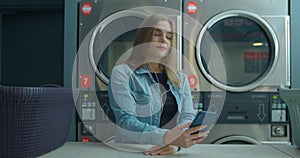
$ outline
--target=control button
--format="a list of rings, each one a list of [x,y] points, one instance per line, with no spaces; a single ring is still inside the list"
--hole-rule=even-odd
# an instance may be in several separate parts
[[[81,137],[83,138],[79,141],[82,142],[91,142],[91,139],[88,137]]]
[[[81,119],[84,120],[95,120],[96,118],[96,113],[95,109],[87,108],[83,109],[82,110],[82,115]]]
[[[85,102],[83,102],[82,107],[87,107],[87,103]]]
[[[286,110],[272,110],[272,117],[271,121],[274,122],[286,122]]]
[[[288,108],[287,107],[286,104],[283,103],[281,108],[284,109]]]
[[[285,126],[281,125],[274,125],[276,126],[272,126],[272,136],[277,137],[285,137],[286,135],[286,130]]]
[[[281,109],[281,104],[277,104],[277,109]]]
[[[90,124],[86,123],[85,124],[81,124],[81,134],[84,135],[91,135],[95,133],[95,130],[96,128],[94,124]]]
[[[88,94],[85,94],[83,95],[84,101],[87,101],[88,97]]]
[[[203,105],[204,104],[200,103],[199,102],[198,109],[203,109]]]

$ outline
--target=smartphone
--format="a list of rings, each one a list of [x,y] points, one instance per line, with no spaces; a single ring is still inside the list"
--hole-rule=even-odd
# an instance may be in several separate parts
[[[215,112],[203,111],[199,111],[195,118],[190,126],[190,128],[197,126],[203,125],[207,125],[207,127],[198,131],[199,132],[191,133],[194,134],[200,132],[204,132],[211,129],[214,124],[216,123],[217,119],[217,113]]]

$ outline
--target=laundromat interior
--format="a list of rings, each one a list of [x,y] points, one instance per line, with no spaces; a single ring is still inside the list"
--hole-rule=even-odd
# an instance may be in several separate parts
[[[39,157],[43,158],[112,157],[146,157],[150,156],[163,157],[237,157],[300,158],[300,61],[300,47],[299,43],[300,35],[299,7],[300,1],[296,0],[42,0],[0,0],[0,158],[16,158]],[[129,133],[137,136],[133,142],[118,142],[116,136],[124,127],[116,123],[120,121],[111,105],[111,89],[113,69],[130,58],[130,52],[136,50],[133,46],[143,20],[155,14],[163,15],[172,21],[173,36],[172,37],[176,54],[172,60],[174,67],[186,76],[188,89],[191,99],[190,106],[195,114],[208,111],[217,115],[207,135],[201,137],[201,142],[193,139],[189,146],[173,144],[185,134],[173,138],[174,142],[162,144],[156,143],[139,143],[146,139],[155,140],[158,136],[148,131],[133,130],[122,136],[130,138]],[[136,101],[145,93],[136,95],[130,92]],[[176,125],[160,130],[173,131]],[[144,116],[136,116],[139,125]],[[185,133],[193,127],[179,130]],[[194,134],[184,136],[191,138]],[[121,91],[118,86],[115,90]]]

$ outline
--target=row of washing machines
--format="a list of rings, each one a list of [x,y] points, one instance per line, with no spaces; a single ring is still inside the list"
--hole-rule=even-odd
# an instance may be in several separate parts
[[[290,51],[289,0],[228,0],[224,1],[214,0],[186,0],[180,1],[162,0],[81,0],[78,3],[78,22],[77,29],[78,49],[76,61],[73,72],[73,87],[80,89],[77,101],[78,120],[77,125],[77,141],[104,141],[112,136],[115,128],[107,94],[107,86],[112,68],[121,57],[126,59],[126,53],[132,46],[135,34],[139,26],[145,17],[158,13],[165,14],[172,18],[175,23],[176,41],[176,48],[179,52],[176,59],[178,68],[187,71],[189,83],[192,91],[195,111],[212,109],[219,110],[220,114],[217,123],[211,131],[209,137],[202,143],[223,143],[246,144],[277,143],[289,143],[291,139],[288,113],[286,104],[281,99],[277,91],[280,86],[290,87]],[[219,104],[223,105],[219,109]]]

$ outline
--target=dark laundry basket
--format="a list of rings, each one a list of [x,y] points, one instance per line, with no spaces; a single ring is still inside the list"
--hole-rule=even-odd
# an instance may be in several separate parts
[[[74,104],[72,90],[70,89],[50,87],[22,87],[0,86],[0,158],[17,158],[36,157],[42,155],[63,145],[68,137],[72,114],[74,110]]]

